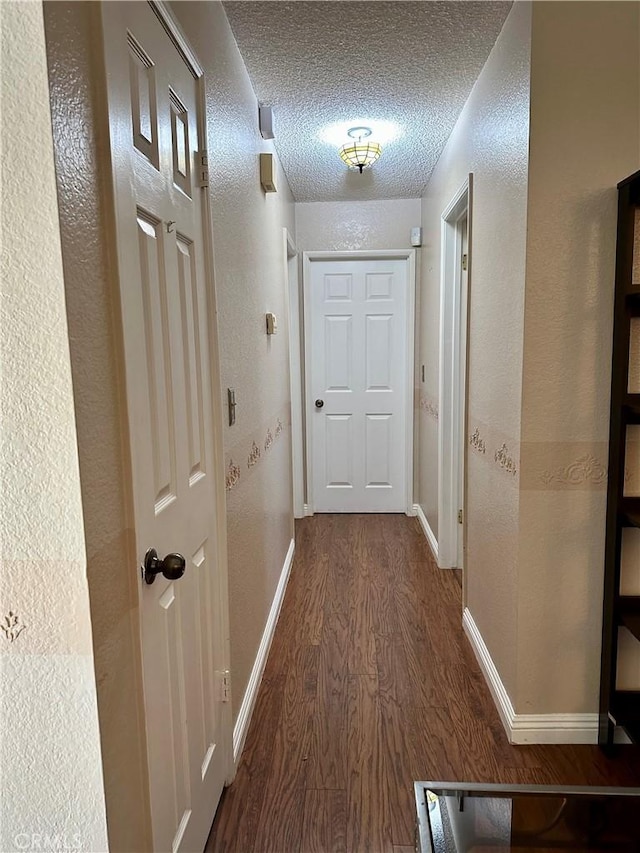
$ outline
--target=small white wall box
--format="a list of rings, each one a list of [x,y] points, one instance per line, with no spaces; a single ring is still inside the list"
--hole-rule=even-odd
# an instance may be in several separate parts
[[[411,229],[411,235],[410,242],[412,247],[420,247],[422,244],[422,227],[415,227]]]
[[[262,138],[267,139],[271,139],[275,138],[273,127],[273,112],[271,107],[267,105],[259,105],[259,127]]]
[[[277,190],[274,182],[273,155],[270,153],[260,153],[260,179],[261,185],[265,193],[270,192],[277,192]]]
[[[273,335],[277,333],[277,318],[275,314],[269,312],[266,315],[266,327],[267,335]]]

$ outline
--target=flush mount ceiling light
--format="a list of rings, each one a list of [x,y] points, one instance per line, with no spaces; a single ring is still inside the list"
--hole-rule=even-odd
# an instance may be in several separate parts
[[[370,168],[379,158],[382,151],[381,147],[378,143],[371,141],[366,141],[370,137],[372,132],[370,128],[366,127],[353,127],[347,131],[347,135],[354,141],[347,143],[340,148],[339,153],[340,157],[350,169],[358,169],[361,174],[365,168]]]

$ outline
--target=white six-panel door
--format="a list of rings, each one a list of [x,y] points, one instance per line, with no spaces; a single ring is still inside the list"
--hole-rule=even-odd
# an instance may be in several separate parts
[[[409,304],[409,264],[406,259],[312,260],[308,263],[305,300],[307,343],[307,409],[312,507],[316,512],[404,512],[407,508],[407,420],[411,415],[408,399],[408,361],[407,320]]]
[[[140,611],[143,676],[153,850],[180,853],[203,850],[227,773],[228,724],[215,674],[222,664],[224,603],[217,555],[216,517],[223,510],[218,499],[213,457],[214,440],[208,294],[203,228],[204,202],[197,178],[200,129],[203,124],[197,78],[154,11],[146,2],[122,2],[103,5],[104,48],[107,73],[111,149],[115,195],[120,294],[131,459],[134,535],[138,566],[149,548],[155,548],[161,558],[173,551],[185,556],[185,575],[172,581],[159,574],[151,586],[142,579],[134,565]]]

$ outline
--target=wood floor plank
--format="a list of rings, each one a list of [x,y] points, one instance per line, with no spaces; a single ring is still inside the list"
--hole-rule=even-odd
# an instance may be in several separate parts
[[[369,573],[361,569],[354,577],[351,584],[349,600],[350,607],[349,612],[350,637],[348,647],[348,666],[350,674],[375,674],[377,670],[375,642],[375,618],[374,614],[375,600],[371,585]]]
[[[305,798],[302,841],[300,848],[301,853],[346,853],[347,802],[346,804],[346,790],[320,790],[307,788]]]
[[[312,853],[323,850],[380,853],[404,853],[412,848],[415,813],[412,784],[415,780],[502,782],[506,784],[574,784],[639,786],[640,764],[638,748],[624,747],[611,759],[595,746],[514,746],[509,744],[486,683],[462,627],[461,588],[454,572],[438,570],[416,519],[393,515],[318,515],[297,523],[295,560],[245,748],[235,781],[223,795],[207,847],[208,853]]]
[[[299,662],[300,652],[308,645],[318,645],[321,637],[324,614],[324,602],[328,570],[328,555],[315,556],[307,572],[302,571],[303,561],[296,562],[283,604],[282,610],[265,669],[265,677],[273,677],[287,673],[290,666],[296,666]]]
[[[347,695],[349,627],[349,609],[343,593],[343,585],[345,581],[345,567],[334,563],[329,569],[324,604],[323,630],[319,647],[319,655],[316,712],[314,716],[312,737],[307,779],[308,787],[314,789],[345,789],[347,780]]]
[[[225,790],[223,799],[218,809],[218,815],[205,849],[206,853],[251,853],[262,805],[266,783],[271,767],[275,735],[279,722],[284,690],[284,676],[273,680],[263,679],[240,763],[234,784]],[[245,791],[251,787],[252,797],[247,800]]]
[[[410,845],[415,837],[415,825],[413,784],[416,779],[415,772],[418,762],[414,741],[416,722],[412,707],[402,706],[391,697],[384,698],[379,693],[378,704],[380,719],[379,741],[382,752],[386,778],[383,784],[388,788],[391,807],[391,837],[395,845]]]
[[[275,735],[270,769],[264,781],[264,794],[260,816],[257,825],[253,850],[259,853],[266,851],[298,851],[301,842],[306,784],[306,774],[313,718],[315,711],[318,657],[318,646],[308,645],[300,668],[292,668],[286,676],[280,716]]]
[[[347,851],[367,853],[387,853],[392,847],[391,802],[383,749],[379,737],[381,722],[377,698],[377,676],[364,673],[349,676],[348,724],[348,750],[349,772],[347,795],[348,822],[347,831]]]

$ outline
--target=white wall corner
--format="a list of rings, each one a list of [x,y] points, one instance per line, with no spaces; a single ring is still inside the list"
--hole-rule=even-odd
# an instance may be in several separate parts
[[[422,508],[419,504],[413,504],[413,515],[417,517],[432,552],[435,560],[438,565],[438,542],[429,524],[425,514]]]
[[[470,642],[489,688],[509,741],[513,745],[534,744],[596,744],[598,739],[598,713],[564,714],[516,714],[509,696],[478,628],[468,608],[465,608],[463,616],[463,628]]]
[[[296,541],[292,539],[289,546],[264,630],[233,732],[233,755],[234,767],[237,768],[244,746],[267,659],[279,616],[292,566]]]

